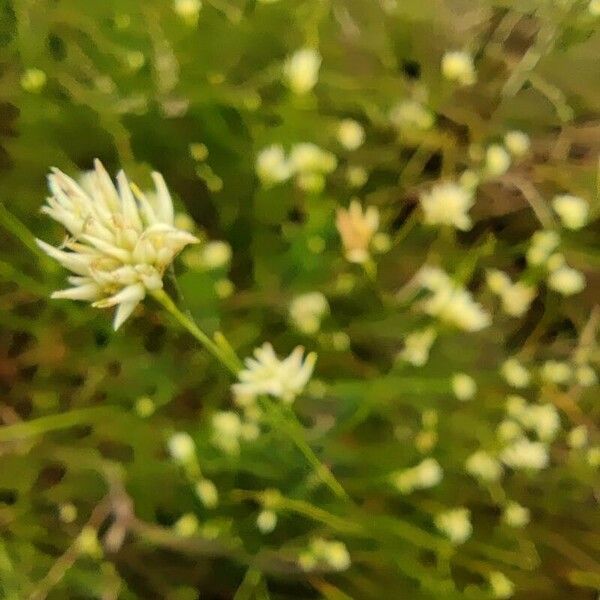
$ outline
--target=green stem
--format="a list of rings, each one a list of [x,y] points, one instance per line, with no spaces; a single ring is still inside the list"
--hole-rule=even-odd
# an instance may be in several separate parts
[[[224,352],[207,334],[203,332],[193,320],[182,312],[179,309],[171,298],[163,289],[152,292],[152,295],[171,315],[181,325],[220,362],[235,376],[242,366],[238,358],[233,356],[231,352]]]
[[[304,438],[304,430],[294,414],[291,410],[283,411],[281,406],[272,402],[267,398],[263,398],[261,404],[265,411],[267,416],[274,428],[286,433],[305,457],[323,483],[338,497],[346,501],[350,500],[349,496],[342,486],[337,480],[327,466],[321,462]]]
[[[102,417],[107,416],[114,407],[104,406],[68,411],[70,412],[41,417],[31,420],[4,426],[0,428],[0,442],[12,442],[36,436],[52,431],[69,428],[78,425],[90,423]]]

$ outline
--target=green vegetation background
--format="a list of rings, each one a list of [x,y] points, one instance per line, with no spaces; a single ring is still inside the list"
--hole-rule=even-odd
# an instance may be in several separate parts
[[[421,227],[410,230],[380,262],[375,286],[357,270],[358,287],[348,296],[335,288],[336,277],[353,269],[343,260],[333,218],[334,209],[356,193],[345,184],[342,166],[357,163],[371,172],[359,196],[382,210],[382,229],[394,235],[408,219],[420,185],[465,164],[468,143],[499,139],[508,128],[521,128],[532,136],[535,153],[518,173],[549,194],[565,189],[598,200],[598,154],[600,147],[599,21],[587,14],[586,3],[321,0],[283,0],[272,4],[238,0],[205,0],[197,25],[186,24],[167,1],[3,0],[0,9],[0,418],[5,425],[102,406],[91,422],[46,433],[24,428],[20,440],[0,440],[0,582],[4,598],[169,598],[273,598],[379,599],[489,598],[484,574],[500,569],[516,583],[516,599],[592,599],[599,583],[598,474],[559,445],[553,467],[532,478],[516,474],[506,484],[508,495],[532,509],[532,526],[517,532],[498,525],[498,512],[488,494],[464,473],[464,460],[479,444],[492,441],[506,392],[497,370],[502,359],[526,343],[533,360],[569,354],[598,297],[599,238],[594,227],[566,238],[569,263],[587,274],[587,291],[561,303],[549,297],[538,303],[523,322],[499,320],[485,333],[444,335],[425,370],[393,368],[393,358],[416,318],[386,301],[423,263],[435,234]],[[83,304],[47,300],[50,292],[63,286],[64,273],[35,249],[32,236],[59,241],[62,232],[39,214],[50,165],[72,174],[88,169],[97,156],[113,174],[122,166],[137,183],[149,185],[151,169],[162,172],[182,211],[187,211],[207,238],[228,240],[234,251],[229,276],[237,288],[230,298],[219,300],[213,283],[226,274],[180,269],[179,285],[189,309],[206,330],[222,329],[243,356],[265,339],[286,353],[299,343],[319,352],[317,376],[326,391],[310,393],[295,406],[320,457],[331,466],[360,506],[348,506],[317,486],[303,457],[279,430],[268,431],[232,459],[210,445],[210,413],[230,407],[229,377],[150,301],[115,335],[108,314]],[[454,270],[515,265],[537,223],[524,198],[500,186],[489,185],[474,210],[478,226],[438,251]],[[253,173],[256,153],[270,143],[290,144],[309,140],[337,153],[341,164],[321,194],[310,195],[288,186],[262,190]],[[437,456],[446,471],[443,483],[426,494],[401,497],[386,484],[386,475],[420,459],[413,440],[424,409],[439,411]],[[119,551],[78,557],[68,550],[89,518],[99,520],[107,497],[132,500],[136,517]],[[344,352],[300,335],[287,324],[287,305],[295,294],[313,290],[326,292],[333,307],[324,331],[347,331],[352,347]],[[419,153],[398,143],[386,114],[419,83],[426,86],[438,125]],[[192,433],[204,472],[217,484],[222,501],[214,512],[202,507],[164,447],[169,436],[180,429]],[[353,566],[345,573],[303,573],[287,559],[314,534],[345,540]],[[239,499],[232,490],[271,488],[328,512],[316,519],[292,508],[280,512],[277,530],[265,537],[256,530],[257,504]],[[317,44],[324,61],[315,94],[295,98],[280,82],[284,57],[305,44]],[[433,528],[430,514],[456,504],[473,510],[475,537],[454,552]],[[472,90],[457,91],[440,77],[439,64],[444,50],[466,46],[476,55],[480,83]],[[344,116],[358,119],[368,131],[365,146],[349,156],[335,142],[335,126]],[[475,375],[481,391],[476,402],[460,405],[450,395],[449,376],[459,370]],[[205,536],[182,540],[170,527],[185,512],[197,514]],[[597,388],[577,400],[586,423],[598,422]],[[43,70],[48,79],[40,91],[25,91],[21,79],[28,68]],[[140,396],[150,396],[158,407],[152,418],[140,418],[132,408]],[[66,501],[77,505],[78,517],[72,524],[59,521],[57,507]],[[201,162],[190,154],[190,144],[204,143],[209,154]],[[315,235],[326,241],[322,253],[310,250]],[[398,424],[406,428],[407,442],[396,439]],[[370,528],[372,536],[357,534],[353,524]],[[58,563],[58,581],[46,579]],[[520,61],[534,52],[534,65]],[[503,89],[511,76],[514,90]]]

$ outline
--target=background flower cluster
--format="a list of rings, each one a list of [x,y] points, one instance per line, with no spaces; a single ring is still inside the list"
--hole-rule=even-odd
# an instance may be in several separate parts
[[[141,599],[382,599],[593,598],[600,588],[598,386],[600,155],[600,4],[595,0],[501,2],[320,0],[20,1],[0,6],[0,596],[9,600],[55,598]],[[208,334],[233,376],[166,313],[159,292],[173,299],[181,313]]]

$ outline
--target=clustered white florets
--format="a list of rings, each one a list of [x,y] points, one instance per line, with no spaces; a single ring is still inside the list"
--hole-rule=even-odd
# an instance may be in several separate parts
[[[238,382],[232,385],[234,395],[246,398],[255,398],[262,395],[272,396],[290,405],[300,393],[302,393],[312,374],[316,360],[316,354],[312,352],[304,356],[304,349],[299,346],[285,359],[279,359],[275,353],[271,344],[267,343],[254,350],[254,358],[245,358],[245,368],[238,373]]]
[[[117,188],[99,161],[95,161],[95,170],[87,174],[80,185],[57,168],[47,177],[51,194],[41,211],[65,227],[69,235],[58,249],[38,239],[41,249],[73,273],[69,280],[73,287],[53,293],[52,297],[92,302],[95,307],[104,308],[117,306],[113,327],[117,330],[149,292],[162,288],[162,276],[175,257],[186,245],[198,242],[197,238],[188,232],[175,227],[173,203],[162,176],[158,173],[152,173],[156,189],[155,193],[146,195],[130,182],[122,171],[117,175]]]
[[[424,213],[424,223],[432,225],[448,225],[464,231],[472,228],[472,221],[468,213],[474,203],[473,193],[460,185],[452,182],[443,182],[434,185],[430,191],[422,195],[420,200]]]

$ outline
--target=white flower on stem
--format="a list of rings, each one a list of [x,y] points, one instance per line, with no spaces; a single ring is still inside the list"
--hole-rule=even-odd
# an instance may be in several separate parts
[[[128,180],[122,171],[118,174],[116,188],[100,162],[95,160],[95,170],[86,176],[83,187],[58,169],[54,169],[48,178],[51,194],[41,211],[65,227],[69,236],[58,249],[38,239],[41,249],[75,274],[67,279],[73,287],[52,293],[53,298],[87,301],[100,308],[117,307],[113,324],[116,331],[149,292],[162,288],[162,276],[175,257],[186,245],[198,242],[195,236],[174,226],[174,214],[172,200],[161,174],[152,173],[157,193],[147,196]]]
[[[469,474],[478,479],[485,482],[493,482],[497,481],[502,477],[503,471],[503,467],[498,461],[485,451],[479,450],[469,456],[465,463],[466,470]]]
[[[585,364],[577,367],[575,373],[575,377],[578,384],[584,387],[590,387],[596,384],[598,380],[596,373],[590,365]]]
[[[464,543],[472,534],[473,529],[470,518],[470,511],[465,508],[458,508],[445,511],[436,515],[434,519],[434,523],[437,528],[448,537],[453,544],[458,545]]]
[[[465,331],[478,331],[490,325],[491,321],[489,314],[485,311],[479,303],[475,302],[470,292],[453,282],[449,276],[438,267],[422,267],[416,279],[420,285],[431,292],[430,296],[421,303],[421,307],[424,312],[456,327]]]
[[[271,510],[265,509],[259,513],[257,517],[256,522],[257,527],[262,534],[267,534],[273,531],[276,527],[278,518],[276,513]]]
[[[361,124],[352,119],[343,119],[338,126],[337,135],[338,140],[343,147],[348,150],[355,150],[361,146],[365,139],[365,131]]]
[[[435,119],[433,113],[419,102],[415,100],[406,100],[401,102],[392,108],[389,114],[389,118],[392,124],[398,129],[402,131],[423,130],[428,130],[433,126]]]
[[[514,583],[509,579],[500,571],[492,571],[488,577],[491,590],[494,597],[503,600],[511,598],[514,594]]]
[[[511,154],[516,157],[520,157],[526,154],[529,150],[531,143],[529,136],[523,132],[518,130],[514,130],[506,133],[504,137],[504,144]]]
[[[292,174],[292,168],[289,160],[286,158],[284,150],[281,145],[276,144],[265,148],[259,152],[256,159],[255,168],[257,174],[263,185],[270,186],[287,180]]]
[[[429,327],[422,330],[415,331],[407,335],[404,341],[404,349],[399,353],[398,358],[418,367],[425,365],[429,358],[430,350],[438,334],[433,327]]]
[[[492,269],[487,272],[487,283],[489,288],[500,298],[504,312],[510,316],[519,317],[526,313],[531,303],[536,296],[537,292],[536,288],[528,285],[522,282],[513,283],[505,273],[498,270]]]
[[[338,208],[336,215],[336,226],[340,235],[345,252],[346,259],[350,262],[357,263],[365,263],[369,258],[369,249],[372,239],[378,228],[379,224],[379,212],[377,208],[372,206],[367,207],[364,212],[359,200],[352,200],[348,209]]]
[[[485,164],[485,171],[488,176],[493,177],[498,177],[504,174],[509,169],[511,162],[511,156],[503,146],[499,144],[492,144],[486,149]]]
[[[501,374],[507,383],[513,387],[518,388],[526,387],[529,385],[531,378],[529,371],[515,358],[510,358],[505,361],[501,367]]]
[[[443,182],[433,186],[430,191],[421,195],[420,200],[424,213],[424,223],[432,225],[449,225],[463,231],[471,229],[472,221],[468,212],[475,202],[472,192],[453,182]]]
[[[254,350],[254,358],[245,358],[245,368],[238,373],[239,382],[232,385],[232,390],[236,396],[249,397],[256,397],[262,395],[268,395],[280,399],[287,404],[291,404],[297,396],[301,394],[312,375],[317,356],[314,352],[308,353],[304,358],[304,349],[300,346],[296,347],[292,353],[284,359],[279,359],[269,342]]]
[[[574,230],[580,229],[586,225],[588,219],[589,209],[588,203],[580,197],[568,194],[555,196],[551,203],[554,210],[558,215],[562,223],[566,228]]]
[[[582,291],[586,285],[586,280],[582,273],[566,265],[554,270],[549,274],[547,282],[550,288],[564,296],[568,296],[576,294]]]
[[[304,94],[310,91],[316,84],[318,80],[318,75],[322,60],[318,51],[311,48],[304,48],[297,51],[287,59],[284,68],[284,73],[287,85],[295,94]]]
[[[560,243],[560,237],[557,232],[550,230],[541,230],[535,232],[531,238],[531,244],[526,254],[527,262],[532,265],[536,266],[544,264],[549,258]]]
[[[547,360],[543,365],[540,373],[543,380],[549,382],[560,385],[567,385],[571,380],[573,373],[571,366],[565,361]]]
[[[588,440],[588,431],[586,425],[580,425],[570,430],[567,436],[567,443],[571,448],[576,449],[581,449],[587,444]]]
[[[240,440],[242,433],[242,422],[238,413],[231,411],[221,411],[215,413],[212,417],[212,440],[213,444],[225,452],[233,455],[238,454],[240,450]]]
[[[476,81],[476,72],[471,55],[463,51],[448,51],[443,56],[441,65],[443,76],[450,81],[455,81],[464,86],[468,86],[473,85]]]
[[[171,436],[171,437],[168,441],[168,449],[171,456],[176,461],[184,463],[194,459],[196,449],[194,441],[188,433],[184,432],[177,432]]]
[[[544,443],[536,441],[532,441],[524,437],[517,439],[504,448],[500,456],[502,461],[508,466],[514,469],[539,470],[547,468],[549,461],[548,449]]]
[[[298,330],[307,335],[314,335],[320,328],[322,319],[329,312],[329,305],[325,296],[319,292],[311,292],[295,297],[290,304],[289,309],[289,317],[291,322]]]
[[[530,510],[514,501],[510,501],[505,507],[502,517],[503,522],[507,524],[508,526],[516,528],[521,528],[528,524],[530,520]]]
[[[406,494],[411,492],[416,489],[425,489],[433,487],[440,483],[443,477],[443,470],[437,461],[432,458],[427,458],[414,467],[395,472],[390,476],[391,482],[401,493]]]
[[[452,389],[454,394],[458,400],[465,401],[471,400],[477,392],[477,385],[474,379],[469,375],[465,373],[456,373],[452,376],[451,383]]]

